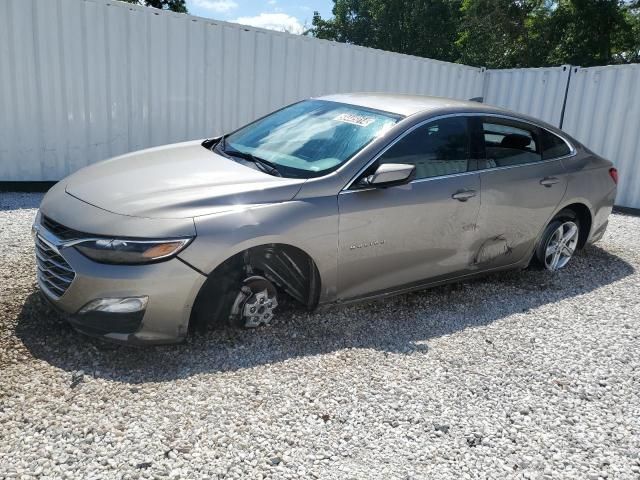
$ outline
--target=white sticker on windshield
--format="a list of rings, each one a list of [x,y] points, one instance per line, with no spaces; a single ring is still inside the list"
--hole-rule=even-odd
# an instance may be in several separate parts
[[[352,124],[360,126],[365,127],[369,125],[375,121],[375,118],[369,117],[369,116],[353,114],[349,113],[343,113],[334,118],[334,120]]]

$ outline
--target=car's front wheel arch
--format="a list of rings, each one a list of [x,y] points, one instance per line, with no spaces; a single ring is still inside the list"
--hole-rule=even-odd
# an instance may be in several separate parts
[[[196,297],[190,317],[189,331],[205,331],[210,325],[219,326],[229,323],[232,316],[232,311],[242,289],[247,287],[247,281],[260,284],[255,278],[261,278],[273,284],[280,293],[285,293],[307,309],[312,310],[317,306],[320,297],[321,283],[320,273],[313,258],[297,246],[279,243],[269,243],[248,248],[235,254],[223,262],[211,272]],[[237,318],[234,323],[238,324]]]

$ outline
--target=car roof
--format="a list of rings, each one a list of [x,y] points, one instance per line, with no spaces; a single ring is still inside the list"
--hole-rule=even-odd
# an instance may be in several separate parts
[[[467,108],[477,112],[483,105],[477,102],[464,101],[441,97],[402,94],[382,93],[346,93],[344,94],[335,94],[318,97],[319,100],[331,101],[360,106],[387,112],[408,116],[421,112],[455,108]]]

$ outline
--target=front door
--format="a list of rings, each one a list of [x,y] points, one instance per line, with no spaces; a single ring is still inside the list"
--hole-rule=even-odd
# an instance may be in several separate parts
[[[480,184],[475,161],[470,161],[470,139],[467,117],[447,117],[427,123],[410,130],[388,148],[361,176],[367,176],[383,163],[408,163],[416,165],[416,178],[408,184],[384,188],[372,188],[358,185],[358,181],[339,195],[339,299],[356,298],[415,285],[429,279],[436,280],[467,273],[473,254],[470,248],[474,242],[476,222],[480,204]]]

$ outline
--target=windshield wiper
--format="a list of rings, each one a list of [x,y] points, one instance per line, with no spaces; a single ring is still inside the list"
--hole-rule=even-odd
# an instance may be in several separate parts
[[[236,150],[224,150],[224,136],[221,140],[221,150],[228,155],[244,159],[252,162],[258,166],[263,172],[276,176],[281,177],[282,175],[277,168],[275,164],[269,161],[253,155],[249,153]]]
[[[226,144],[226,135],[223,135],[218,138],[208,139],[204,141],[202,145],[210,150],[210,151],[215,152],[216,149],[223,152]]]

